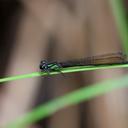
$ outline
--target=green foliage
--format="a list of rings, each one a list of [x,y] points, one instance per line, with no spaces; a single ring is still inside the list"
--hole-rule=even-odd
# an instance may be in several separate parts
[[[77,104],[81,102],[89,100],[96,97],[100,96],[109,92],[113,90],[114,89],[125,87],[128,87],[128,75],[121,78],[114,80],[109,80],[99,83],[92,85],[88,87],[85,87],[71,93],[56,99],[51,101],[47,103],[42,105],[39,107],[35,109],[31,112],[26,114],[20,118],[16,119],[14,123],[9,124],[6,128],[24,128],[24,127],[29,125],[35,122],[45,118],[53,114],[57,111],[63,108],[68,106]]]
[[[122,41],[123,49],[126,55],[128,55],[128,24],[127,20],[126,11],[124,5],[124,0],[108,0],[110,1],[113,12],[117,26],[119,33],[120,36]]]

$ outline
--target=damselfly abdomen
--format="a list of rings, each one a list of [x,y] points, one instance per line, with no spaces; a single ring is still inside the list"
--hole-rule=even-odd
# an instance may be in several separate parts
[[[95,56],[88,57],[81,59],[77,60],[73,60],[64,62],[60,62],[60,65],[63,67],[67,67],[78,66],[82,66],[97,65],[109,65],[118,64],[127,63],[126,57],[127,56],[120,52],[118,53],[114,53],[106,54]]]

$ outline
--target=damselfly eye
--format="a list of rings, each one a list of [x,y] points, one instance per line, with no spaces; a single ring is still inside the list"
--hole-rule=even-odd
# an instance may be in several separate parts
[[[45,60],[41,61],[41,64],[46,64],[47,62],[48,61]]]

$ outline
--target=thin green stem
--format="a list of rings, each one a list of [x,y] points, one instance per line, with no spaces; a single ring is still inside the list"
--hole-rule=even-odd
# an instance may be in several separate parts
[[[45,118],[53,114],[57,111],[63,108],[71,105],[75,105],[81,102],[86,101],[101,95],[106,94],[106,93],[118,88],[124,87],[128,87],[128,75],[121,78],[114,80],[109,80],[99,83],[95,84],[91,86],[85,87],[71,93],[56,99],[49,102],[45,104],[44,104],[37,108],[32,111],[33,112],[28,113],[21,117],[17,119],[12,123],[6,126],[6,128],[23,128],[30,125],[35,122]]]
[[[110,2],[113,12],[116,22],[119,33],[123,44],[123,48],[126,55],[128,55],[128,22],[126,18],[126,11],[124,5],[124,0],[110,0]]]
[[[118,64],[116,65],[106,65],[102,66],[104,65],[94,66],[81,66],[77,67],[63,68],[61,72],[64,73],[71,73],[75,72],[88,71],[101,69],[105,69],[120,68],[127,68],[128,66],[128,64]],[[12,81],[20,79],[29,78],[41,76],[45,76],[52,75],[60,74],[60,72],[52,72],[49,74],[45,72],[32,72],[34,73],[20,75],[3,78],[0,78],[0,83],[5,82]]]

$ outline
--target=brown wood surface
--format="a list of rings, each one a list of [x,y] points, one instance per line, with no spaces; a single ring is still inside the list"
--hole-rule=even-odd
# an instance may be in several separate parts
[[[109,1],[103,0],[34,0],[23,0],[22,2],[24,9],[23,8],[20,24],[18,27],[16,37],[16,43],[15,48],[12,53],[11,61],[9,65],[7,74],[10,75],[23,74],[32,72],[39,71],[38,66],[41,59],[47,59],[56,60],[60,61],[86,57],[95,55],[119,52],[121,51],[121,43],[115,24],[111,9],[110,8]],[[124,74],[123,70],[113,69],[115,70],[104,70],[87,72],[83,73],[79,73],[69,74],[64,77],[60,75],[58,76],[54,76],[51,78],[33,78],[20,80],[7,83],[6,93],[3,94],[2,102],[0,105],[2,114],[0,114],[0,125],[6,124],[8,122],[18,117],[29,110],[34,106],[40,103],[40,100],[43,103],[52,99],[68,93],[81,87],[90,85],[90,84],[111,78],[115,78]],[[29,127],[39,128],[45,127],[66,128],[128,128],[127,120],[128,114],[126,106],[127,104],[126,91],[127,90],[123,89],[115,91],[111,92],[106,95],[99,97],[87,102],[77,105],[66,108],[59,111],[46,120],[34,125]],[[43,90],[48,96],[44,95]],[[42,88],[42,92],[38,93]]]

